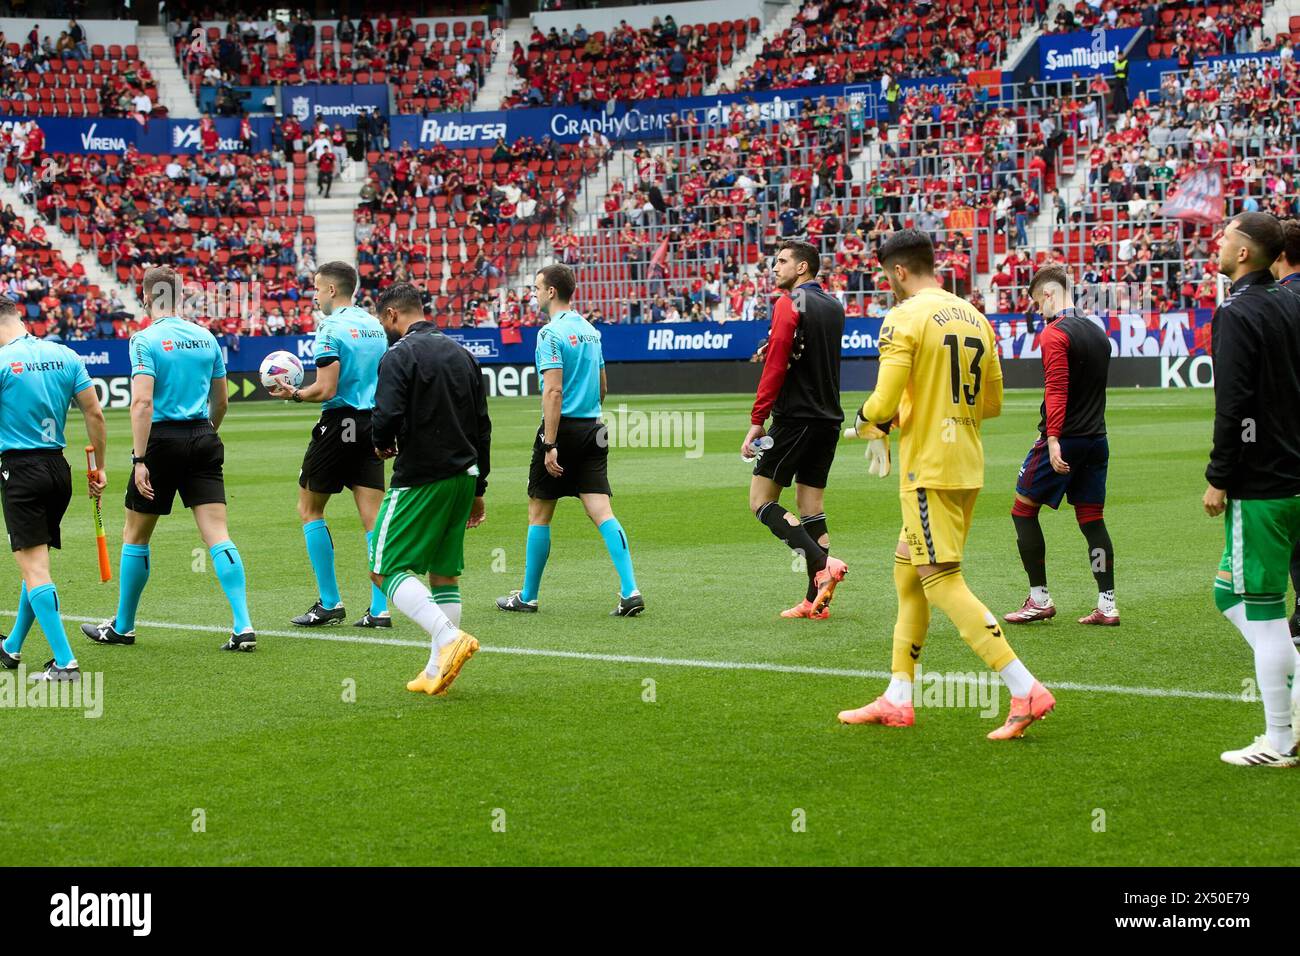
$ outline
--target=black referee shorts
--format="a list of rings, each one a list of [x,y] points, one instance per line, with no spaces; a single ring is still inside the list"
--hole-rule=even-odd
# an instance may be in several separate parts
[[[184,507],[191,509],[199,505],[225,502],[223,473],[224,446],[209,420],[203,420],[153,422],[145,458],[155,496],[153,501],[146,500],[138,491],[133,480],[128,480],[125,501],[126,508],[137,513],[160,515],[170,514],[175,496],[179,492]]]
[[[551,500],[584,494],[612,495],[607,474],[608,448],[608,430],[599,418],[561,418],[558,428],[556,442],[559,463],[565,472],[558,478],[551,476],[544,464],[545,455],[542,449],[543,427],[539,428],[534,444],[529,474],[528,497],[538,499]]]
[[[70,502],[72,487],[70,468],[61,449],[7,450],[0,459],[0,496],[11,549],[16,551],[41,545],[61,548],[60,524]]]
[[[303,460],[299,478],[300,487],[315,493],[336,494],[347,488],[363,487],[384,490],[384,463],[375,455],[371,433],[371,411],[346,407],[324,410],[312,431],[312,435]]]
[[[767,478],[782,488],[788,487],[795,482],[813,488],[825,488],[840,436],[840,423],[823,421],[807,422],[774,421],[769,433],[774,445],[760,456],[753,469],[753,474]]]

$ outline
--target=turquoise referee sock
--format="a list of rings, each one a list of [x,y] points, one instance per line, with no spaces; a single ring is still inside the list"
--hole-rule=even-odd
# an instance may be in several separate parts
[[[10,633],[3,643],[3,648],[6,653],[13,655],[21,653],[23,645],[34,619],[34,613],[29,598],[26,582],[22,581],[19,603],[14,625]]]
[[[388,605],[386,596],[381,588],[372,582],[371,591],[370,614],[375,617],[383,616],[388,614]],[[372,552],[374,536],[374,531],[366,532],[367,551],[368,557]]]
[[[537,601],[541,581],[551,548],[550,525],[530,525],[527,531],[525,561],[524,582],[520,597],[524,601],[530,603]]]
[[[114,630],[125,635],[134,631],[136,615],[140,599],[150,574],[150,545],[122,544],[119,571],[119,602],[114,621]]]
[[[233,633],[241,634],[252,630],[246,595],[246,578],[244,566],[240,555],[234,543],[228,540],[214,545],[210,550],[216,574],[233,613]]]
[[[598,529],[603,539],[620,579],[620,596],[626,598],[637,592],[630,551],[625,532],[616,518],[612,517],[601,524]]]
[[[335,549],[325,519],[319,519],[303,524],[303,530],[308,554],[318,586],[318,594],[322,606],[327,609],[335,609],[341,602],[335,568]]]
[[[60,614],[57,591],[53,582],[33,588],[28,596],[32,611],[53,651],[55,664],[59,667],[67,667],[75,663],[75,658],[71,650]]]

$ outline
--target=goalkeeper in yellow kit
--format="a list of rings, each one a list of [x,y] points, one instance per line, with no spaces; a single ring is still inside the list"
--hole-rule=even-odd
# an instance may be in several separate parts
[[[903,728],[914,724],[913,685],[915,666],[925,643],[932,606],[944,612],[983,661],[1000,675],[1013,697],[1006,723],[988,735],[991,740],[1015,738],[1053,709],[1056,700],[1013,653],[995,617],[968,589],[961,570],[962,553],[985,470],[980,423],[1001,413],[1003,382],[995,335],[986,317],[966,301],[944,290],[935,276],[934,250],[928,235],[912,228],[893,233],[881,246],[877,256],[899,301],[883,321],[880,337],[880,368],[876,389],[858,413],[858,434],[881,445],[894,419],[900,424],[899,465],[903,526],[895,556],[894,575],[899,607],[893,638],[892,679],[884,695],[864,707],[839,713],[841,723],[874,723]]]

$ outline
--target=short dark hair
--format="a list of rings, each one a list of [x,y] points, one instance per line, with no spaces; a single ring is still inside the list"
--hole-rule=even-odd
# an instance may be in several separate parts
[[[572,269],[567,264],[555,263],[544,267],[537,272],[542,278],[544,285],[555,289],[560,300],[564,302],[570,302],[576,289],[576,277]]]
[[[796,261],[807,263],[810,277],[815,278],[820,274],[820,255],[818,249],[810,243],[802,240],[794,239],[787,239],[778,246],[778,252],[785,250],[791,251]]]
[[[391,308],[400,315],[406,315],[412,313],[424,314],[424,296],[412,283],[400,282],[394,284],[381,292],[375,307],[376,316],[382,316],[384,311]]]
[[[1283,245],[1282,254],[1285,258],[1286,262],[1293,266],[1300,267],[1300,219],[1290,218],[1280,222],[1283,232]]]
[[[354,294],[358,284],[358,278],[357,271],[349,264],[339,260],[323,263],[318,268],[317,273],[336,286],[341,293],[348,296]]]
[[[919,274],[934,274],[935,262],[933,242],[928,234],[915,228],[906,228],[892,233],[880,246],[877,254],[881,265],[887,268],[891,261],[897,261],[910,271]]]
[[[1054,263],[1042,267],[1034,274],[1029,287],[1029,296],[1033,296],[1040,286],[1050,283],[1057,283],[1068,293],[1070,286],[1069,272],[1064,265]]]
[[[180,279],[175,270],[168,266],[156,266],[146,269],[142,282],[142,290],[149,296],[151,307],[154,303],[171,308],[173,312],[179,314],[181,308],[182,292]]]
[[[1236,223],[1238,231],[1248,239],[1260,252],[1264,258],[1263,266],[1267,267],[1272,265],[1284,248],[1284,233],[1280,221],[1270,214],[1262,212],[1243,212],[1234,217],[1232,221]]]
[[[23,311],[15,300],[6,295],[0,295],[0,319],[15,318],[22,317]]]

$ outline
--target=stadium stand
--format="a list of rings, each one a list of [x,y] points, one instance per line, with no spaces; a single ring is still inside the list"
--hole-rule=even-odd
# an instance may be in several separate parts
[[[611,99],[636,101],[650,98],[698,96],[761,29],[758,18],[719,21],[693,25],[678,25],[670,14],[662,19],[656,16],[649,27],[637,30],[624,21],[612,32],[584,30],[578,22],[573,32],[534,29],[526,47],[517,41],[510,53],[512,70],[520,82],[520,90],[506,98],[502,107],[580,104],[594,109]]]
[[[1182,175],[1199,167],[1212,167],[1223,177],[1226,215],[1258,208],[1283,218],[1300,215],[1300,185],[1297,181],[1297,155],[1300,150],[1300,68],[1288,57],[1277,67],[1211,74],[1202,69],[1164,76],[1159,100],[1151,103],[1144,95],[1114,121],[1086,155],[1086,189],[1077,207],[1053,227],[1050,249],[1040,250],[1029,262],[1004,263],[992,279],[1000,311],[1013,311],[1026,304],[1028,276],[1034,265],[1047,261],[1067,262],[1086,281],[1148,288],[1154,311],[1212,306],[1216,292],[1218,227],[1162,216],[1160,208]]]
[[[597,168],[601,159],[576,148],[521,140],[512,146],[452,151],[441,146],[420,152],[407,147],[368,155],[370,181],[363,190],[356,225],[358,266],[363,288],[372,293],[396,281],[426,282],[439,321],[459,326],[487,308],[488,299],[505,300],[504,286],[520,263],[536,256],[548,226],[567,221],[572,200],[581,187],[583,178]]]
[[[761,55],[736,85],[741,90],[874,80],[884,71],[893,76],[938,75],[973,69],[991,70],[1034,18],[1033,7],[1008,0],[951,0],[937,3],[926,0],[914,5],[895,6],[881,0],[805,0],[789,29],[764,45]]]
[[[18,302],[25,310],[28,329],[33,335],[75,339],[120,337],[130,333],[129,316],[120,300],[115,301],[96,286],[88,283],[84,267],[77,261],[69,262],[56,250],[52,249],[45,230],[39,222],[29,225],[27,219],[7,204],[0,211],[0,293]]]
[[[393,12],[327,23],[296,16],[289,20],[265,21],[232,18],[222,27],[204,24],[196,17],[173,23],[172,32],[177,58],[195,93],[204,85],[223,87],[305,83],[390,83],[399,114],[469,110],[494,56],[490,23],[484,18],[430,21],[413,19],[410,14]]]
[[[39,168],[10,146],[3,177],[33,203],[39,218],[75,237],[81,249],[94,256],[125,285],[136,287],[149,265],[166,264],[176,267],[189,282],[250,284],[258,290],[258,300],[250,303],[239,329],[244,335],[279,329],[313,329],[310,282],[315,235],[314,217],[306,214],[303,196],[304,164],[277,163],[269,153],[155,156],[141,154],[131,148],[123,155],[46,153]]]
[[[133,116],[142,121],[152,116],[166,116],[166,109],[158,105],[158,87],[134,45],[105,45],[89,42],[93,37],[74,43],[68,30],[55,42],[47,35],[39,39],[35,28],[21,43],[0,36],[0,113],[11,116],[90,117]],[[75,20],[69,24],[79,30]]]

